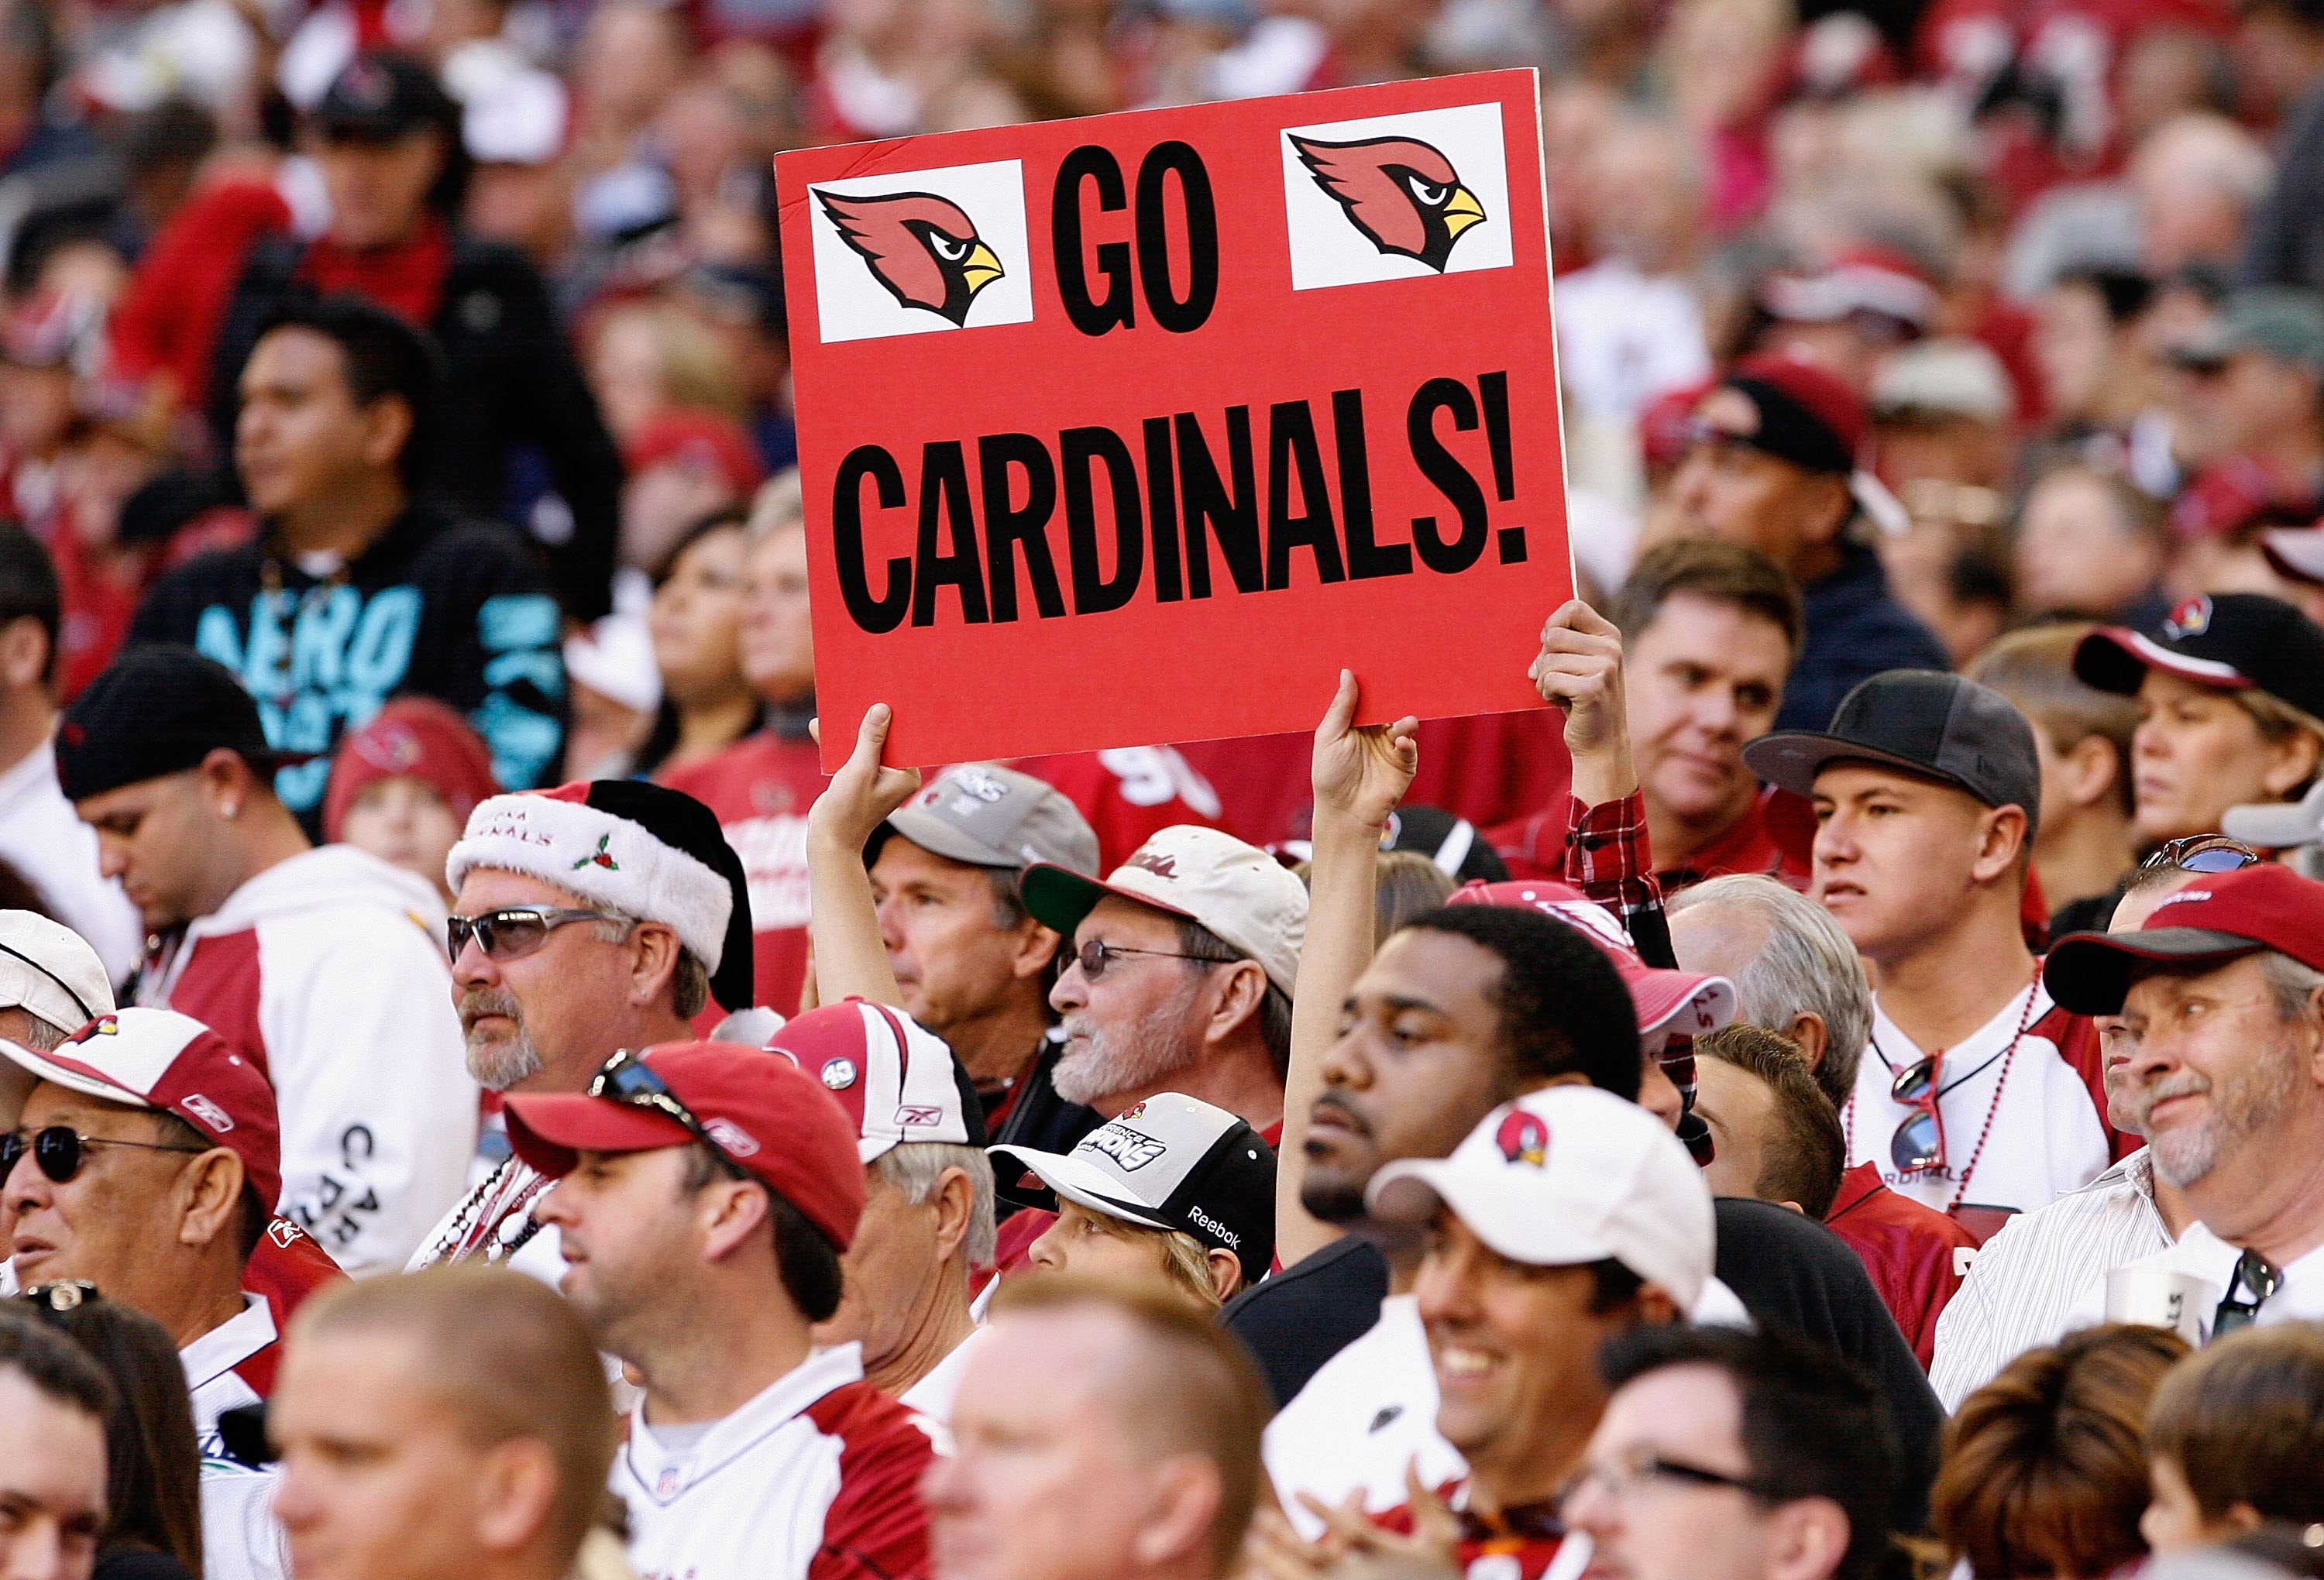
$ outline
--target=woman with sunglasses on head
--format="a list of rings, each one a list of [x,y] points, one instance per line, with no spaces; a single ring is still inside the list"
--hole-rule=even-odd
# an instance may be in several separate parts
[[[2219,832],[2227,809],[2239,805],[2298,800],[2324,764],[2324,629],[2280,600],[2257,594],[2225,593],[2190,597],[2177,607],[2156,637],[2120,628],[2101,628],[2085,638],[2074,651],[2075,674],[2090,687],[2136,698],[2140,717],[2131,749],[2135,836],[2148,844]]]
[[[189,1399],[175,1346],[160,1325],[142,1313],[105,1299],[86,1281],[65,1281],[34,1287],[18,1297],[17,1304],[66,1335],[100,1364],[115,1385],[106,1428],[108,1464],[106,1522],[101,1533],[92,1580],[203,1580],[200,1458]]]

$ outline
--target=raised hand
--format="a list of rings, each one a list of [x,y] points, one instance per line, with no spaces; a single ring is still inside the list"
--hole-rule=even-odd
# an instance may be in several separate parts
[[[861,721],[854,749],[808,811],[809,833],[859,851],[882,822],[919,790],[923,780],[919,770],[882,767],[881,758],[893,717],[886,703],[874,703]],[[818,720],[809,722],[817,742],[821,742]]]
[[[1342,669],[1334,697],[1314,735],[1312,781],[1317,822],[1337,816],[1372,828],[1383,827],[1409,786],[1417,768],[1416,718],[1408,715],[1386,725],[1356,727],[1352,723],[1360,701],[1360,690],[1351,671]]]
[[[1573,795],[1590,806],[1618,799],[1637,787],[1628,733],[1621,635],[1617,628],[1582,601],[1572,599],[1550,616],[1542,631],[1540,649],[1527,673],[1542,698],[1564,713],[1563,738],[1573,760]]]

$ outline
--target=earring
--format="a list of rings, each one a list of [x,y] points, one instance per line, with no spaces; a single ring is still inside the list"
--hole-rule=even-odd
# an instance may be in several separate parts
[[[233,820],[238,817],[240,807],[239,801],[227,803],[222,809],[222,815],[228,820]]]

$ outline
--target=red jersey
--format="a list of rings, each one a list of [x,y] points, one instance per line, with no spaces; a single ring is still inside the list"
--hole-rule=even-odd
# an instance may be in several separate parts
[[[1978,1242],[1951,1217],[1887,1189],[1876,1164],[1867,1162],[1846,1171],[1824,1224],[1858,1255],[1881,1299],[1925,1370],[1931,1363],[1938,1318],[1963,1280]]]
[[[1176,749],[1165,746],[1120,749],[1016,759],[1006,765],[1044,780],[1071,800],[1098,836],[1100,873],[1107,873],[1126,861],[1146,840],[1164,828],[1187,824],[1219,827],[1222,810],[1218,794]]]
[[[267,1301],[278,1334],[287,1331],[291,1317],[309,1297],[331,1283],[346,1281],[347,1276],[329,1255],[296,1224],[283,1217],[272,1219],[244,1267],[242,1288]],[[281,1349],[279,1341],[255,1353],[232,1368],[262,1398],[270,1395]]]
[[[1812,871],[1812,822],[1809,819],[1805,840],[1799,837],[1798,820],[1775,800],[1784,794],[1769,787],[1757,795],[1738,820],[1708,843],[1667,868],[1657,862],[1655,875],[1665,896],[1712,877],[1738,873],[1774,876],[1794,888],[1805,889]],[[1487,836],[1515,877],[1566,882],[1566,840],[1570,807],[1562,803],[1557,809],[1542,811],[1486,831]]]
[[[666,772],[660,781],[705,803],[718,818],[726,839],[740,858],[747,881],[754,932],[754,1001],[790,1015],[798,1005],[807,960],[809,895],[807,859],[807,813],[828,781],[820,769],[817,748],[808,738],[788,739],[762,730],[704,761]]]
[[[1419,766],[1405,803],[1444,809],[1484,829],[1524,816],[1532,808],[1563,804],[1572,773],[1559,714],[1545,707],[1536,711],[1424,721],[1418,730]],[[1264,845],[1309,838],[1311,822],[1313,737],[1305,732],[1184,744],[1178,750],[1215,789],[1222,804],[1222,827],[1253,843]]]
[[[1437,1496],[1452,1507],[1462,1529],[1456,1554],[1465,1580],[1543,1580],[1563,1544],[1565,1529],[1557,1518],[1554,1502],[1504,1510],[1489,1518],[1465,1508],[1465,1482],[1456,1479],[1437,1489]],[[1412,1533],[1413,1514],[1408,1503],[1370,1517],[1374,1525],[1401,1534]]]
[[[115,373],[135,381],[165,372],[182,404],[198,411],[206,402],[213,347],[249,250],[262,237],[289,230],[292,214],[272,178],[226,178],[198,191],[174,211],[149,244],[110,320],[109,334]]]

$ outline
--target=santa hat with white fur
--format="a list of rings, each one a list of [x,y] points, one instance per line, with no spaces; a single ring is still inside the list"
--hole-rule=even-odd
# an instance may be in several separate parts
[[[456,892],[470,870],[480,868],[514,872],[568,892],[590,904],[670,926],[709,973],[712,997],[731,1011],[752,1003],[752,923],[743,868],[710,810],[692,795],[640,780],[575,782],[552,790],[497,795],[477,804],[447,859],[447,882]]]

